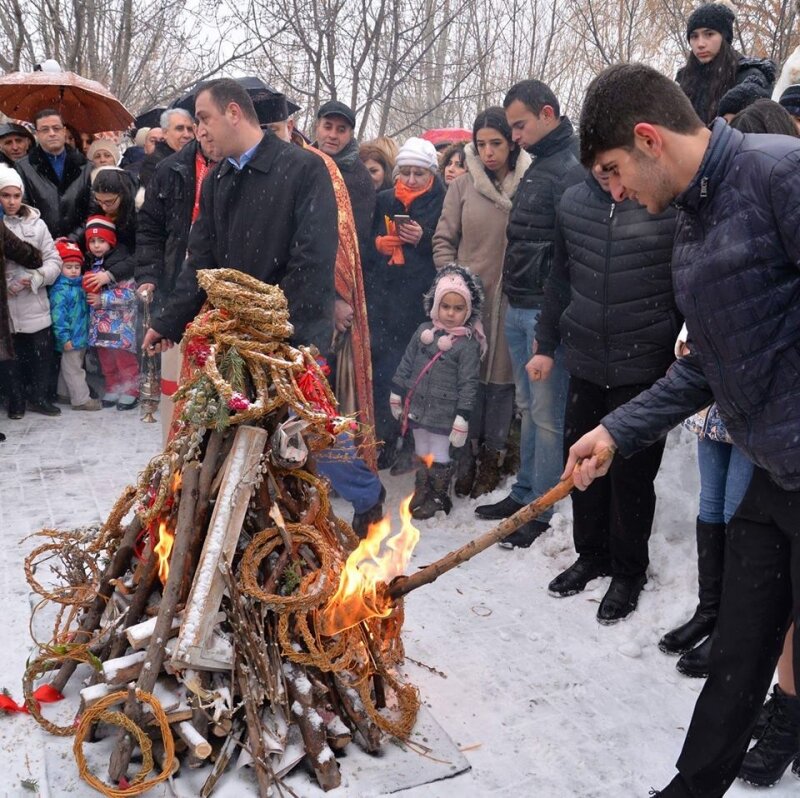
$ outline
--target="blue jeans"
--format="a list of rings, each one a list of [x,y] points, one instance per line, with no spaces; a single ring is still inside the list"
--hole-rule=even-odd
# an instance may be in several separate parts
[[[540,313],[539,309],[508,307],[505,319],[505,330],[514,371],[517,406],[522,418],[520,449],[521,465],[510,496],[520,504],[527,504],[544,493],[558,482],[563,469],[563,440],[566,399],[569,378],[564,366],[562,346],[556,350],[554,367],[547,381],[534,383],[529,380],[524,367],[532,356],[535,327]],[[541,520],[548,521],[552,515],[552,509],[540,516]]]
[[[372,508],[379,500],[382,485],[378,476],[370,470],[363,459],[359,457],[352,436],[342,432],[337,438],[335,448],[319,452],[316,463],[318,473],[327,478],[340,496],[352,504],[355,513],[360,514]]]
[[[735,445],[700,437],[698,443],[698,461],[700,480],[699,520],[709,523],[728,523],[739,505],[749,485],[753,471],[753,465]]]

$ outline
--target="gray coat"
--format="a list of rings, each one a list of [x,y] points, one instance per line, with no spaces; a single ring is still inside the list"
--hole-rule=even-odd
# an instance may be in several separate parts
[[[430,321],[419,326],[407,347],[393,380],[393,391],[404,397],[413,388],[409,410],[409,421],[434,432],[449,433],[456,415],[468,419],[475,402],[480,372],[480,345],[476,337],[457,337],[449,351],[445,351],[414,387],[419,375],[431,359],[439,352],[438,340],[446,331],[435,331],[433,341],[427,345],[421,342],[422,331],[433,328]]]

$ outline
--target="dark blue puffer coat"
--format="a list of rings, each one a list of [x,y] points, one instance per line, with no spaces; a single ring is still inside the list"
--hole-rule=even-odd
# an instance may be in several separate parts
[[[785,490],[800,490],[800,143],[792,137],[739,133],[720,119],[714,123],[709,147],[691,184],[676,200],[679,210],[673,262],[673,276],[676,300],[690,331],[693,355],[675,362],[668,374],[650,389],[602,420],[625,456],[663,436],[679,420],[709,403],[713,395],[734,442]]]

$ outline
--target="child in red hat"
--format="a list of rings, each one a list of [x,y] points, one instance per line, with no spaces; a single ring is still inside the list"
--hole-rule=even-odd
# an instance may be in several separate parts
[[[116,406],[118,410],[132,409],[138,404],[139,382],[139,370],[136,352],[136,301],[134,279],[114,280],[113,271],[114,264],[129,258],[128,248],[117,242],[116,227],[113,221],[105,216],[96,215],[88,218],[85,232],[87,272],[82,279],[90,309],[89,345],[96,347],[106,385],[102,403],[105,407]]]
[[[62,263],[61,272],[50,292],[50,306],[56,350],[61,353],[58,381],[58,396],[68,397],[73,410],[96,411],[101,409],[100,400],[91,398],[84,368],[84,358],[88,345],[89,311],[81,278],[84,256],[78,245],[63,238],[55,244]]]

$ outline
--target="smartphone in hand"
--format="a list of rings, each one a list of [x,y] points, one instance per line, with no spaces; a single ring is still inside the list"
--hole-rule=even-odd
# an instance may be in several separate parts
[[[393,216],[393,220],[396,226],[399,226],[407,224],[411,222],[410,216],[402,214],[396,214]]]

